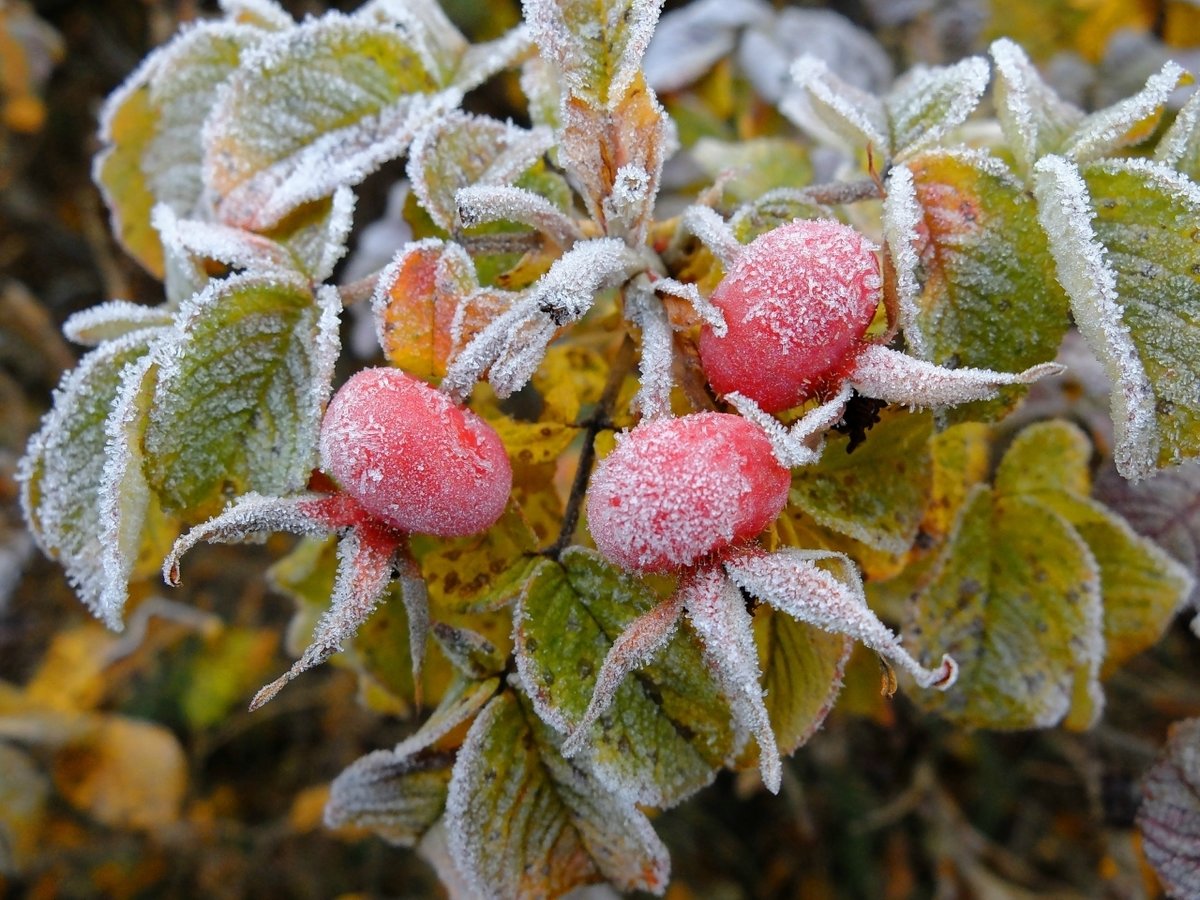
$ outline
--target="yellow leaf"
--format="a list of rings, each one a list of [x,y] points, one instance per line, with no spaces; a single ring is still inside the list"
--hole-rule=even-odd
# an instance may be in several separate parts
[[[107,685],[102,675],[106,665],[106,654],[118,639],[97,623],[88,623],[63,631],[56,635],[26,689],[26,695],[29,701],[41,709],[63,712],[87,711],[95,708],[103,700]]]

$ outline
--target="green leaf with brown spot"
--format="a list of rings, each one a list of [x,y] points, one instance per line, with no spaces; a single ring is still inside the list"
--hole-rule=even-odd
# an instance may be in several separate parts
[[[689,627],[684,624],[648,666],[623,681],[610,708],[593,729],[586,753],[600,780],[644,803],[668,807],[707,784],[735,749],[728,707],[706,667],[699,646]],[[522,595],[516,613],[516,648],[519,673],[539,715],[564,734],[578,724],[591,698],[599,670],[614,641],[634,619],[657,604],[660,598],[636,577],[625,574],[593,551],[572,547],[562,555],[561,564],[544,559]]]

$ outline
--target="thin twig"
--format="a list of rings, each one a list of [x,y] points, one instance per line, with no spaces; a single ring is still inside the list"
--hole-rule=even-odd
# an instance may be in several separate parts
[[[367,301],[371,299],[377,287],[382,272],[376,272],[345,285],[340,285],[337,289],[344,308],[357,303]]]
[[[541,553],[556,560],[572,539],[578,522],[584,497],[595,460],[595,440],[600,431],[611,427],[611,416],[615,402],[625,378],[633,363],[635,346],[632,338],[626,335],[618,351],[596,409],[582,424],[584,428],[584,442],[566,506],[559,535],[556,541]]]

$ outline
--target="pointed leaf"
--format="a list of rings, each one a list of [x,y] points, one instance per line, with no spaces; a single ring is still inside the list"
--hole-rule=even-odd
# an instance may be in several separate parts
[[[299,205],[331,195],[337,187],[358,183],[382,163],[403,153],[424,115],[457,104],[458,91],[437,94],[440,84],[404,33],[392,26],[330,13],[269,37],[246,56],[208,117],[204,134],[204,182],[215,193],[218,213],[223,221],[255,231],[273,226]]]
[[[505,691],[491,702],[476,719],[457,758],[447,800],[446,824],[451,858],[469,886],[481,897],[558,896],[576,886],[608,880],[622,890],[645,890],[660,894],[665,890],[669,869],[668,854],[645,817],[633,804],[604,788],[594,777],[559,755],[557,738],[513,691]]]
[[[113,230],[127,251],[156,276],[164,275],[163,250],[156,230],[151,226],[150,213],[156,204],[165,203],[181,217],[197,213],[203,187],[201,176],[201,129],[222,85],[236,69],[244,52],[258,43],[267,33],[249,26],[209,22],[184,31],[170,43],[151,54],[116,93],[110,96],[101,114],[101,140],[106,146],[96,158],[92,176],[100,187],[113,218]]]
[[[40,430],[31,439],[19,469],[23,512],[32,535],[47,555],[62,562],[68,578],[85,604],[96,614],[116,624],[106,613],[103,598],[109,586],[100,539],[102,528],[98,496],[107,463],[107,419],[123,391],[125,368],[147,355],[159,331],[141,330],[108,342],[84,357],[79,366],[65,375],[55,395],[53,408],[44,419]]]
[[[337,353],[337,319],[341,304],[334,289],[322,288],[315,302],[306,280],[280,275],[270,276],[246,274],[215,283],[181,308],[177,335],[155,354],[160,367],[156,396],[145,438],[147,477],[168,507],[202,513],[220,505],[229,486],[240,492],[251,490],[280,495],[303,488],[314,464],[317,432]]]
[[[1154,157],[1155,161],[1170,166],[1194,181],[1200,181],[1200,91],[1196,91],[1179,111],[1173,122],[1159,142]]]
[[[661,3],[654,0],[524,0],[525,17],[542,57],[557,68],[563,81],[565,94],[583,100],[588,106],[612,109],[621,101],[640,74],[640,64],[658,20]]]
[[[379,750],[362,757],[339,774],[332,783],[324,815],[325,824],[331,828],[355,827],[368,829],[392,845],[413,848],[423,835],[442,815],[445,805],[453,758],[451,753],[425,752],[402,754],[392,750]]]
[[[103,342],[116,339],[132,332],[148,328],[161,328],[169,326],[173,320],[173,312],[161,306],[153,307],[121,300],[111,300],[73,314],[63,323],[63,333],[70,341],[88,346],[97,346]]]
[[[1192,79],[1178,64],[1168,60],[1159,72],[1149,78],[1142,92],[1089,115],[1081,122],[1062,149],[1063,154],[1079,163],[1100,159],[1126,146],[1141,142],[1153,134],[1165,110],[1168,98],[1180,83],[1187,83]]]
[[[822,58],[806,54],[796,61],[790,72],[799,92],[790,94],[781,102],[780,109],[787,117],[819,140],[843,144],[856,151],[870,146],[878,156],[886,158],[891,155],[888,114],[883,102],[879,98],[848,83],[832,72]]]
[[[450,232],[459,226],[456,195],[460,189],[474,185],[511,186],[552,147],[553,137],[549,130],[542,128],[531,130],[493,119],[452,111],[417,135],[410,151],[407,172],[417,198],[436,224]]]
[[[1045,83],[1022,49],[1009,39],[999,39],[989,47],[996,69],[994,96],[997,115],[1007,143],[1012,149],[1018,171],[1025,177],[1029,177],[1035,163],[1046,154],[1056,152],[1083,118],[1083,112],[1059,98],[1052,88]]]
[[[990,80],[990,69],[986,60],[981,57],[970,57],[951,66],[937,67],[915,67],[900,80],[885,99],[890,125],[891,143],[897,156],[907,155],[935,142],[965,121],[976,108]]]
[[[604,783],[637,801],[660,806],[671,805],[708,783],[733,750],[728,708],[707,671],[694,637],[685,630],[676,633],[650,664],[620,684],[611,707],[585,741],[586,757]],[[593,552],[574,547],[562,555],[562,566],[544,560],[526,587],[516,611],[517,662],[522,681],[539,716],[562,732],[574,730],[592,698],[598,673],[611,646],[632,621],[658,604],[660,599],[635,577],[624,574]]]
[[[960,677],[954,689],[943,693],[923,692],[912,695],[915,702],[964,726],[1011,729],[1053,726],[1065,716],[1076,697],[1076,683],[1082,673],[1089,688],[1103,652],[1099,574],[1097,562],[1072,527],[1054,512],[1022,497],[1004,497],[983,486],[974,488],[929,584],[914,600],[909,633],[914,641],[944,649],[960,664]]]
[[[1020,182],[997,159],[978,153],[960,152],[924,152],[893,170],[884,212],[885,234],[898,279],[901,321],[910,346],[920,358],[953,368],[969,366],[1016,372],[1053,358],[1069,324],[1067,297],[1054,278],[1054,264],[1045,236],[1035,220],[1035,205]],[[999,416],[1012,407],[1026,389],[1007,388],[1000,399],[973,406],[954,415],[955,421]],[[1002,311],[1004,328],[994,327]]]
[[[906,552],[913,542],[925,508],[931,486],[932,462],[928,442],[932,434],[932,416],[899,411],[890,413],[870,430],[866,441],[851,453],[847,451],[848,438],[832,436],[819,462],[794,471],[789,501],[821,524],[881,550],[897,554]]]

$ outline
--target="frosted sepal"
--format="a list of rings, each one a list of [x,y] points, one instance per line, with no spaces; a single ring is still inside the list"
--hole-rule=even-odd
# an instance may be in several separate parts
[[[728,331],[723,312],[700,293],[695,284],[680,282],[672,278],[660,278],[653,283],[654,290],[689,302],[697,314],[712,330],[717,337],[724,337]]]
[[[759,746],[759,765],[764,784],[771,793],[778,793],[783,776],[779,751],[763,696],[757,650],[754,640],[752,619],[738,588],[719,567],[707,567],[687,573],[677,592],[683,597],[689,619],[701,641],[709,667],[730,703],[735,717],[755,738]]]
[[[405,554],[396,554],[407,557],[399,561],[399,581],[408,623],[410,650],[415,701],[419,707],[422,700],[422,672],[430,626],[430,615],[427,585],[415,561]]]
[[[733,266],[743,249],[730,227],[714,210],[707,206],[693,205],[684,210],[680,222],[680,230],[696,237],[720,262],[727,271]]]
[[[790,427],[786,427],[773,416],[766,412],[754,401],[737,392],[725,396],[726,401],[733,405],[743,417],[755,423],[766,432],[776,458],[787,468],[811,465],[819,460],[824,446],[824,434],[840,421],[853,392],[849,384],[844,384],[836,396],[808,412]]]
[[[1078,163],[1099,159],[1121,148],[1142,141],[1152,129],[1146,123],[1156,121],[1162,114],[1170,95],[1188,75],[1176,62],[1168,60],[1158,73],[1151,76],[1142,90],[1110,107],[1098,111],[1085,118],[1063,148],[1064,154]]]
[[[627,675],[650,662],[654,655],[668,643],[678,627],[686,596],[681,590],[629,624],[611,646],[599,671],[592,697],[582,718],[562,744],[561,753],[568,758],[577,754],[586,744],[591,728],[611,705],[617,690]]]
[[[568,249],[583,236],[574,220],[557,208],[545,197],[523,188],[508,186],[474,185],[460,189],[456,194],[459,221],[464,228],[500,221],[516,222],[527,225],[544,234],[560,247]]]
[[[860,577],[848,558],[839,553],[785,549],[771,554],[756,552],[742,554],[726,561],[725,568],[733,582],[757,598],[800,621],[834,634],[843,634],[871,648],[911,675],[920,687],[947,690],[958,677],[958,666],[951,657],[945,655],[937,669],[926,669],[904,649],[896,635],[881,622],[867,604]],[[837,562],[842,570],[841,580],[814,564],[822,559]]]
[[[1042,378],[1062,373],[1066,369],[1062,365],[1050,362],[1037,365],[1018,373],[1005,373],[976,368],[947,369],[879,345],[867,345],[860,353],[849,381],[862,395],[912,407],[937,407],[993,398],[1000,386],[1032,383]]]
[[[639,279],[635,288],[629,291],[626,302],[626,316],[641,331],[641,350],[639,365],[641,379],[639,389],[631,405],[646,419],[671,414],[670,395],[673,384],[672,369],[674,353],[674,336],[666,310],[645,279]]]
[[[262,688],[254,697],[249,708],[253,711],[270,701],[286,684],[302,673],[322,663],[340,649],[343,642],[353,636],[375,607],[392,579],[396,554],[400,540],[396,535],[363,522],[340,540],[338,547],[338,566],[330,607],[318,624],[311,643],[302,655],[284,675]]]

